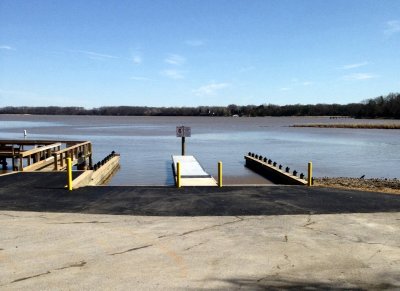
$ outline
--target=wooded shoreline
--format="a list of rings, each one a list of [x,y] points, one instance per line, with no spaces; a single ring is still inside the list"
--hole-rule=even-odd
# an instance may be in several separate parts
[[[296,124],[289,126],[292,127],[303,127],[322,128],[343,128],[364,129],[400,129],[400,123],[398,124],[348,124],[342,123],[344,124]]]
[[[158,107],[136,106],[106,106],[89,109],[74,106],[72,107],[44,106],[36,107],[23,106],[17,107],[9,106],[0,108],[0,114],[22,114],[45,115],[94,115],[117,116],[225,116],[242,117],[283,116],[331,116],[338,117],[343,116],[357,118],[377,118],[400,119],[400,93],[392,93],[386,96],[381,96],[358,103],[342,104],[312,104],[304,105],[300,104],[279,106],[273,104],[251,105],[237,105],[233,104],[226,106],[209,106],[187,107]]]

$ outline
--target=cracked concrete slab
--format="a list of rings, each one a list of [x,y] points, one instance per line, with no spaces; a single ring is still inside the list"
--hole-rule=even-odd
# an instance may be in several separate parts
[[[389,213],[247,216],[214,216],[186,217],[138,216],[33,212],[0,211],[0,290],[64,290],[107,289],[117,290],[136,289],[160,289],[179,290],[186,289],[207,290],[236,289],[304,289],[308,287],[318,289],[400,289],[400,213]]]

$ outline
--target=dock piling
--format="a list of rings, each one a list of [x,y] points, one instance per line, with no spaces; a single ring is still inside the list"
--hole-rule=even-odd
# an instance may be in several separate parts
[[[67,180],[68,184],[67,182],[68,190],[71,191],[72,191],[72,163],[71,158],[67,158]]]
[[[308,165],[308,175],[307,184],[308,186],[312,186],[313,183],[312,182],[313,178],[312,180],[312,162],[309,162]]]
[[[177,162],[177,184],[176,182],[177,188],[179,188],[181,187],[181,173],[180,162]]]
[[[223,168],[222,163],[220,160],[218,163],[218,187],[220,187],[221,188],[223,184],[222,180],[223,176]]]
[[[181,143],[181,153],[183,157],[185,154],[185,138],[186,137],[182,136]]]

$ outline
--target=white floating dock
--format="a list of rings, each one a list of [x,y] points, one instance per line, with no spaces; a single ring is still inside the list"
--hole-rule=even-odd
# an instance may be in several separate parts
[[[181,186],[217,186],[217,182],[211,175],[207,173],[199,163],[194,156],[189,156],[173,155],[172,157],[175,180],[176,182],[177,166],[177,162],[180,162],[181,182]]]

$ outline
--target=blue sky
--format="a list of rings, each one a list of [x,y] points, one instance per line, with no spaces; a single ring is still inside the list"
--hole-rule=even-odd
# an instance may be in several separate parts
[[[208,0],[119,1],[94,1],[0,0],[0,106],[83,106],[89,108],[108,105],[183,106],[245,104],[348,103],[400,91],[400,0],[358,0],[330,1],[316,0],[236,1]]]

